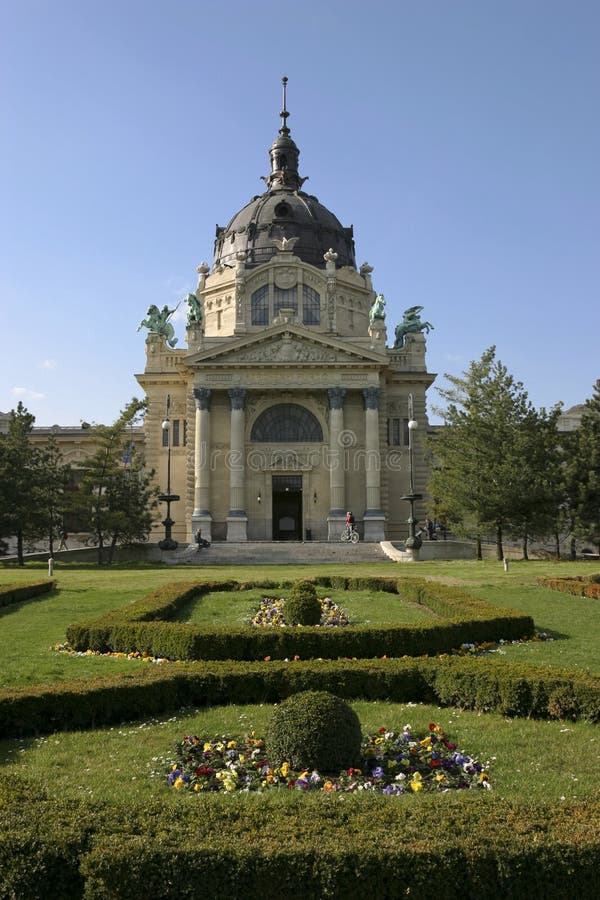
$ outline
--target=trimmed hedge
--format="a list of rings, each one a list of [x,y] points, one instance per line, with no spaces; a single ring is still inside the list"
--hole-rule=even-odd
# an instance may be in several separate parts
[[[27,583],[16,583],[0,586],[0,607],[6,606],[43,595],[52,591],[55,587],[55,580],[45,579],[43,580]]]
[[[324,578],[314,580],[326,587],[335,587],[334,582],[343,581],[348,588],[381,590],[397,593],[426,606],[440,617],[415,625],[352,626],[335,629],[312,627],[278,629],[243,626],[203,627],[169,621],[181,607],[195,597],[216,590],[230,590],[263,587],[262,583],[212,582],[175,584],[164,587],[122,609],[114,610],[94,622],[72,623],[67,630],[67,640],[76,651],[135,652],[177,660],[239,660],[302,658],[357,658],[414,656],[448,652],[464,643],[519,639],[533,635],[535,626],[531,617],[513,610],[494,607],[453,587],[414,579],[344,579]]]
[[[565,578],[557,578],[545,577],[537,579],[537,583],[548,588],[577,596],[598,599],[600,598],[600,573],[587,576],[576,576]]]
[[[130,673],[90,679],[0,690],[0,730],[6,737],[48,733],[59,730],[98,727],[187,707],[278,702],[292,694],[309,690],[326,690],[346,699],[387,700],[395,702],[422,702],[485,711],[495,711],[507,716],[600,721],[600,678],[578,672],[507,663],[496,659],[472,659],[463,657],[435,658],[424,657],[395,660],[330,660],[298,662],[203,662],[138,668]]]
[[[175,898],[198,896],[198,891],[214,900],[280,900],[354,899],[363,895],[392,900],[409,896],[421,900],[436,894],[450,899],[478,898],[595,896],[600,858],[600,802],[520,805],[487,795],[467,795],[424,798],[346,797],[343,804],[328,796],[303,796],[285,804],[263,802],[265,798],[208,796],[168,807],[158,798],[150,803],[117,805],[48,799],[25,784],[0,785],[0,896],[28,900],[64,897],[102,900],[148,896]]]

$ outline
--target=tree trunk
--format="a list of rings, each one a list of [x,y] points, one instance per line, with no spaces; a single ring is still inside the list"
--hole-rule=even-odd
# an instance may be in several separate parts
[[[523,560],[529,560],[528,551],[528,534],[526,529],[523,536]]]
[[[23,534],[21,530],[18,530],[17,535],[17,553],[18,565],[23,568],[24,565],[23,540]]]
[[[571,561],[575,561],[576,559],[576,541],[575,537],[571,536],[570,541],[570,552],[569,557]]]
[[[554,539],[555,537],[555,552],[556,560],[560,560],[561,558],[560,547],[560,536],[558,532],[555,532]]]
[[[502,537],[502,526],[497,524],[496,533],[496,552],[497,560],[500,561],[504,560]]]
[[[107,564],[112,564],[115,550],[117,542],[117,533],[112,537],[111,541],[108,554]]]
[[[477,534],[476,541],[476,557],[478,561],[482,561],[483,558],[482,553],[482,547],[481,536]]]

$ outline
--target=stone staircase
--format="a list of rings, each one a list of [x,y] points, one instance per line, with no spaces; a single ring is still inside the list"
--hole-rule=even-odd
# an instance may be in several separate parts
[[[212,543],[210,547],[198,550],[195,545],[182,545],[174,551],[163,552],[154,544],[151,557],[171,565],[205,565],[209,566],[246,565],[269,565],[337,563],[370,562],[378,562],[389,560],[380,544],[361,542],[355,545],[338,542],[255,542],[224,542]]]

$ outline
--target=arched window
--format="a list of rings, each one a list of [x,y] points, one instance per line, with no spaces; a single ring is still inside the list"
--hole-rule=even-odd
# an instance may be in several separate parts
[[[251,436],[251,441],[268,443],[273,442],[322,442],[323,438],[322,429],[316,417],[307,409],[297,404],[277,404],[270,407],[260,414],[252,427]]]
[[[251,325],[269,325],[269,288],[268,284],[256,290],[251,296]]]
[[[308,285],[303,285],[303,324],[308,325],[320,325],[320,294]]]

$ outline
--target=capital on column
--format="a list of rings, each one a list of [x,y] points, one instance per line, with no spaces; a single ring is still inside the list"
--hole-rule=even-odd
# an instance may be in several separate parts
[[[205,388],[194,388],[193,392],[196,408],[200,410],[210,410],[211,394],[211,389]]]
[[[380,388],[376,387],[368,387],[363,389],[363,395],[365,407],[366,410],[378,410],[380,393],[381,393]]]
[[[239,410],[245,408],[246,389],[241,387],[236,387],[228,389],[228,393],[230,400],[232,410]]]
[[[333,387],[328,389],[329,409],[342,409],[346,393],[346,389],[341,387]]]

